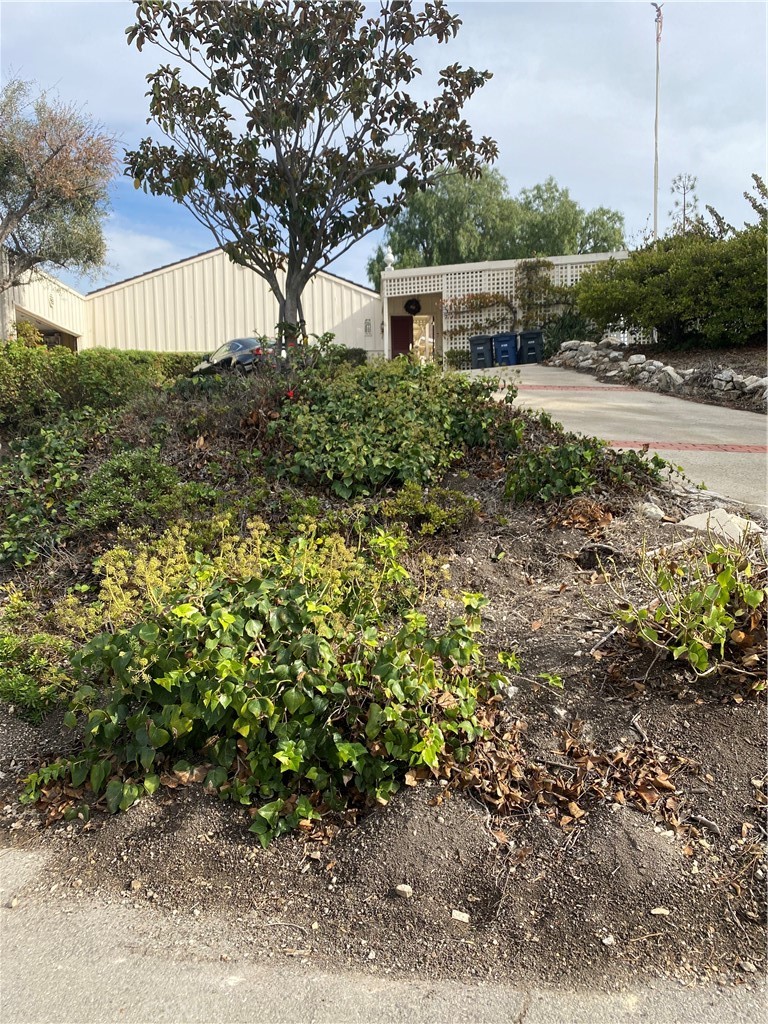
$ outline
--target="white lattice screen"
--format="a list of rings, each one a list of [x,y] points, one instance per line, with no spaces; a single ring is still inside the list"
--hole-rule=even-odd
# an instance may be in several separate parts
[[[491,293],[504,295],[514,305],[516,270],[523,261],[515,260],[387,272],[382,275],[383,292],[385,299],[411,297],[421,299],[429,294],[441,296],[444,303],[478,293]],[[479,312],[455,311],[443,307],[442,326],[443,350],[469,350],[469,336],[481,332]],[[547,261],[552,264],[551,275],[555,286],[571,286],[577,282],[584,271],[605,260],[626,258],[626,252],[550,257]],[[503,305],[483,309],[482,317],[486,322],[497,323],[509,317],[509,312]],[[513,329],[513,324],[495,326],[494,332]]]

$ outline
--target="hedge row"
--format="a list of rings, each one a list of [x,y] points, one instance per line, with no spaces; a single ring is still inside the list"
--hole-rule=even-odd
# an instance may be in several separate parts
[[[115,408],[124,404],[140,391],[152,385],[160,385],[190,372],[193,366],[203,358],[201,354],[122,351],[94,348],[75,354],[65,347],[29,347],[19,342],[0,343],[0,425],[14,425],[31,419],[87,406],[96,410]]]

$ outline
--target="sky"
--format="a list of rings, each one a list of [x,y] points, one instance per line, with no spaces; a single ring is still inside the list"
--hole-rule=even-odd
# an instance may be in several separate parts
[[[653,148],[655,57],[655,9],[645,0],[607,0],[603,2],[448,2],[449,9],[464,21],[457,37],[448,44],[421,49],[425,88],[440,68],[455,62],[492,71],[493,77],[464,108],[476,136],[491,135],[500,146],[496,166],[507,179],[512,194],[552,176],[586,209],[603,204],[625,214],[629,242],[637,242],[649,226],[653,204]],[[766,4],[762,2],[713,2],[666,0],[661,48],[659,212],[661,228],[669,221],[671,179],[680,172],[695,174],[701,206],[708,203],[738,226],[752,214],[742,196],[754,171],[766,176]],[[140,53],[125,43],[124,30],[133,20],[130,0],[0,0],[0,76],[28,79],[85,109],[127,148],[133,148],[147,132],[146,75],[168,58],[150,46]],[[95,278],[60,275],[68,284],[86,291],[201,252],[216,245],[211,234],[181,205],[136,191],[130,178],[118,177],[112,187],[112,209],[104,228],[109,248],[108,266]],[[377,236],[367,236],[328,269],[342,276],[366,285],[365,263],[376,246]]]

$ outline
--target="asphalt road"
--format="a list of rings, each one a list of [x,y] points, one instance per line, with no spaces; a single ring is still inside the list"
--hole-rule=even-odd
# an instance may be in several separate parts
[[[523,407],[546,410],[568,430],[597,436],[625,447],[640,448],[643,443],[682,470],[696,484],[703,482],[710,490],[764,512],[768,511],[768,419],[761,414],[702,404],[620,385],[604,384],[589,375],[566,369],[531,364],[518,367],[472,372],[501,374],[519,385],[519,392],[515,403]]]
[[[249,960],[227,941],[226,920],[195,919],[190,915],[169,918],[151,910],[106,906],[72,897],[54,902],[25,895],[24,886],[42,869],[44,861],[40,854],[8,849],[0,851],[0,1016],[2,1024],[316,1024],[544,1024],[751,1024],[764,1016],[765,992],[751,977],[743,987],[695,988],[641,980],[631,990],[618,993],[538,989],[521,990],[513,986],[431,981],[423,976],[410,980],[395,980],[370,974],[331,973],[287,960]]]

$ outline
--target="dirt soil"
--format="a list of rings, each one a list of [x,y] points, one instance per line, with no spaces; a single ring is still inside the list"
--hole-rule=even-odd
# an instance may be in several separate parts
[[[687,383],[684,392],[676,393],[676,397],[707,404],[719,405],[744,410],[766,412],[765,404],[755,398],[749,399],[740,391],[714,391],[710,385],[712,377],[719,371],[729,369],[743,375],[754,375],[761,378],[768,376],[768,351],[764,343],[720,349],[703,347],[680,349],[668,349],[662,346],[642,345],[626,348],[626,356],[638,353],[672,366],[679,371],[694,368],[695,372]]]
[[[707,495],[665,491],[647,495],[664,509],[665,520],[647,519],[637,507],[573,505],[556,515],[530,506],[510,511],[491,484],[461,474],[449,482],[481,498],[484,520],[439,550],[453,590],[483,591],[491,600],[485,621],[488,650],[518,650],[523,670],[504,700],[509,726],[542,787],[540,798],[504,820],[467,795],[427,780],[367,816],[325,822],[308,836],[288,836],[263,851],[249,830],[246,810],[220,801],[193,785],[164,790],[119,815],[45,826],[39,811],[17,804],[18,781],[42,759],[62,751],[61,717],[52,717],[35,729],[4,710],[0,724],[0,844],[47,850],[51,855],[45,875],[28,889],[29,898],[139,906],[160,916],[208,924],[212,949],[226,939],[229,960],[294,957],[322,968],[354,968],[384,974],[618,988],[644,977],[750,982],[765,967],[766,789],[763,704],[716,680],[695,681],[681,665],[658,660],[618,639],[611,614],[622,569],[635,564],[640,546],[669,546],[684,533],[676,524],[687,513],[707,507]],[[664,798],[644,807],[611,773],[622,759],[670,780]],[[594,788],[589,811],[567,823],[549,798],[579,784]],[[432,619],[451,615],[451,604],[436,593],[427,604]],[[538,678],[541,672],[561,675],[562,690]]]

